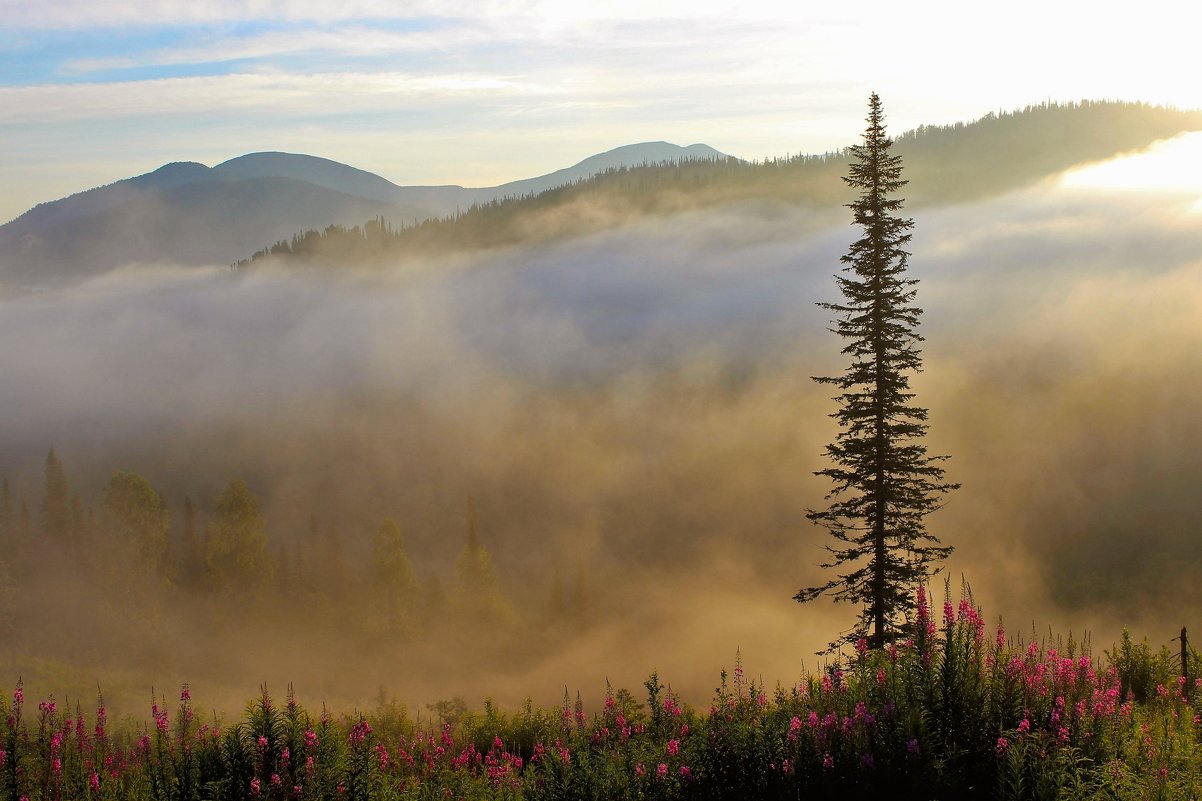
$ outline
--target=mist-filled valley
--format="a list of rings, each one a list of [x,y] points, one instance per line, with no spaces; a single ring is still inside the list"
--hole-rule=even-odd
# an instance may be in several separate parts
[[[259,681],[341,708],[372,705],[380,692],[420,708],[441,699],[554,702],[569,687],[637,686],[653,668],[687,699],[703,704],[737,648],[754,673],[789,684],[854,614],[848,606],[792,603],[793,593],[820,578],[825,533],[804,518],[828,489],[814,473],[835,430],[830,392],[810,379],[839,369],[842,358],[818,302],[834,299],[834,275],[851,236],[844,210],[757,198],[626,222],[582,237],[442,256],[368,272],[137,266],[59,290],[0,300],[0,472],[9,481],[0,590],[6,624],[0,663],[30,687],[88,697],[99,680],[116,708],[139,710],[147,688],[189,682],[209,705],[236,710]],[[1080,179],[1088,168],[975,201],[918,207],[910,270],[919,281],[925,368],[914,386],[931,413],[930,445],[962,488],[929,525],[955,551],[945,573],[1015,628],[1091,633],[1098,651],[1127,627],[1164,642],[1202,605],[1196,578],[1202,551],[1192,526],[1202,495],[1200,186],[1137,188]],[[45,537],[46,458],[53,447],[77,509],[57,539]],[[1192,133],[1135,158],[1202,164],[1202,138]],[[262,523],[266,549],[244,559],[219,544]],[[168,532],[140,552],[126,532]]]

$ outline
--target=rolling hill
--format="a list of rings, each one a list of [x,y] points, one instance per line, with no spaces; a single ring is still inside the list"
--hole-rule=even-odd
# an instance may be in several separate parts
[[[683,148],[662,141],[620,147],[548,175],[485,188],[450,186],[398,186],[375,174],[323,158],[289,153],[250,153],[211,167],[193,162],[176,162],[139,176],[39,205],[0,228],[0,284],[23,287],[42,287],[64,284],[133,263],[192,265],[228,263],[267,242],[307,228],[356,223],[374,217],[417,222],[478,204],[540,192],[616,167],[707,158],[726,158],[704,144]]]
[[[349,227],[336,223],[294,234],[238,263],[238,267],[269,261],[343,268],[356,265],[391,264],[449,253],[526,245],[587,235],[638,219],[730,204],[758,204],[767,215],[798,204],[814,212],[815,225],[851,198],[840,177],[846,173],[846,152],[749,162],[726,157],[636,165],[620,164],[537,194],[480,201],[463,211],[411,225],[390,226],[396,216]],[[1037,105],[1014,113],[989,114],[969,124],[926,126],[898,135],[895,152],[904,160],[908,208],[978,201],[1046,179],[1078,165],[1106,159],[1188,131],[1202,130],[1202,113],[1120,101]]]

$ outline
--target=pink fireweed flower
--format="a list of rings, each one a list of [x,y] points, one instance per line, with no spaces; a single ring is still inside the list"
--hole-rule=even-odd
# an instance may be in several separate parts
[[[157,730],[162,734],[166,734],[169,730],[168,715],[167,711],[164,709],[161,710],[154,706],[152,712]]]
[[[878,668],[876,675],[876,680],[879,687],[885,687],[887,683],[887,674],[884,668]]]
[[[691,769],[687,766],[682,765],[679,769],[679,774],[684,781],[691,781],[693,777],[692,776]]]
[[[983,643],[984,640],[985,622],[978,609],[969,603],[966,612],[961,615],[973,625],[974,637],[977,643]]]
[[[364,742],[372,730],[367,721],[362,720],[353,726],[349,735],[349,740],[352,745],[358,745]]]
[[[306,749],[312,749],[316,747],[317,743],[317,736],[314,731],[306,729],[303,735]]]
[[[667,753],[671,756],[675,756],[678,754],[680,746],[680,741],[677,739],[672,739],[667,744]]]
[[[1004,627],[999,623],[995,638],[995,644],[997,649],[1000,650],[1004,648],[1006,643],[1006,633]]]
[[[943,607],[943,616],[944,624],[947,629],[951,629],[954,625],[956,620],[955,611],[950,599],[945,599]]]
[[[995,749],[998,756],[1003,756],[1008,752],[1010,744],[1008,739],[1004,736],[1000,736],[997,741]]]
[[[641,777],[646,775],[646,770],[644,764],[640,762],[636,764],[635,769],[636,775]]]
[[[834,767],[834,760],[831,754],[829,752],[824,754],[823,763],[823,768],[826,770],[832,770]]]
[[[260,753],[266,752],[269,746],[268,738],[264,735],[260,735],[257,739],[257,747]]]
[[[869,650],[868,641],[862,637],[857,639],[855,645],[855,649],[858,655],[861,657],[865,656]]]
[[[181,689],[180,700],[182,703],[186,703],[191,700],[190,687],[187,683],[183,684]]]
[[[23,704],[25,700],[23,690],[23,684],[18,683],[15,688],[13,694],[13,701],[14,705],[19,706]]]
[[[99,773],[93,772],[89,780],[89,785],[90,789],[94,792],[99,792],[100,788],[100,778]]]
[[[1018,725],[1017,730],[1020,734],[1025,734],[1030,732],[1031,725],[1028,719],[1024,718]]]
[[[249,787],[251,795],[258,798],[261,794],[261,782],[259,777],[251,778]]]
[[[659,763],[656,769],[656,773],[659,778],[666,778],[668,774],[668,767],[666,763]]]
[[[803,725],[800,717],[795,715],[792,718],[789,725],[788,734],[788,738],[791,740],[796,740]]]
[[[920,749],[918,741],[916,738],[910,738],[906,745],[908,754],[915,756],[919,754]]]

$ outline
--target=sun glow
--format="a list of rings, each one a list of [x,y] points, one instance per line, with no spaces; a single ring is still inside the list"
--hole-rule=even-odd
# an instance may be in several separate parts
[[[1117,158],[1067,171],[1060,179],[1060,185],[1067,188],[1100,189],[1139,192],[1153,192],[1196,197],[1190,209],[1191,213],[1202,213],[1202,132],[1191,132],[1160,143],[1142,152]]]

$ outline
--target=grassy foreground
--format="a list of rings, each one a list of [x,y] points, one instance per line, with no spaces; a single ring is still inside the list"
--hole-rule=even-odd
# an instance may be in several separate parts
[[[890,798],[895,799],[1190,799],[1202,797],[1201,682],[1183,678],[1166,649],[1156,653],[1128,639],[1098,660],[1077,644],[1029,643],[986,625],[972,598],[944,602],[940,624],[920,589],[911,641],[874,652],[862,642],[853,656],[794,687],[764,688],[746,680],[740,665],[722,679],[708,710],[685,707],[652,675],[645,684],[645,701],[624,690],[609,691],[602,709],[589,713],[566,695],[561,709],[526,708],[507,714],[486,703],[483,713],[457,715],[434,731],[420,731],[399,707],[363,717],[313,716],[289,697],[279,704],[264,691],[239,721],[224,726],[198,721],[186,685],[173,711],[156,702],[144,730],[111,731],[102,700],[93,715],[59,708],[53,700],[27,703],[20,686],[0,703],[0,800],[123,799],[676,799]]]

